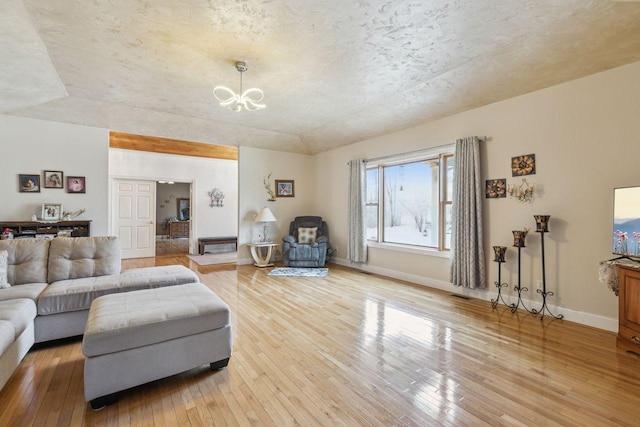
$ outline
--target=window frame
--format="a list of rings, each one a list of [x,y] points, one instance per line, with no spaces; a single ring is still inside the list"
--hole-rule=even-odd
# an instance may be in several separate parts
[[[447,176],[448,160],[451,159],[455,159],[455,155],[452,151],[451,153],[444,153],[440,155],[441,160],[440,169],[440,174],[446,178],[441,180],[440,210],[439,212],[440,226],[439,230],[440,234],[439,241],[439,250],[449,252],[451,247],[446,247],[446,212],[447,206],[451,206],[453,217],[453,183],[455,175],[455,170],[450,183]],[[451,185],[451,200],[448,199],[448,186]]]
[[[427,253],[439,256],[449,256],[450,248],[446,248],[446,212],[447,206],[453,206],[453,200],[447,200],[447,192],[450,186],[453,191],[453,176],[450,183],[447,176],[447,168],[450,160],[455,158],[455,143],[423,151],[419,154],[388,156],[384,158],[367,162],[366,171],[377,170],[378,188],[377,203],[366,202],[366,207],[376,206],[377,212],[377,239],[371,239],[367,237],[367,244],[372,247],[379,247],[406,252],[419,253]],[[384,217],[385,189],[384,173],[385,167],[394,166],[437,159],[438,163],[438,239],[437,246],[426,246],[406,243],[386,242],[384,234]]]
[[[379,224],[381,219],[380,204],[380,193],[379,189],[380,181],[380,173],[378,170],[377,179],[377,186],[378,190],[377,193],[376,202],[369,203],[368,196],[365,199],[365,223],[366,221],[366,213],[371,205],[376,207],[377,216],[376,220],[378,225]],[[365,233],[365,238],[368,242],[371,241],[378,241],[380,238],[380,231],[378,226],[376,228],[376,238],[372,239],[368,238],[366,230]],[[369,171],[375,168],[365,167],[365,182]],[[365,188],[368,188],[368,184],[365,184]]]

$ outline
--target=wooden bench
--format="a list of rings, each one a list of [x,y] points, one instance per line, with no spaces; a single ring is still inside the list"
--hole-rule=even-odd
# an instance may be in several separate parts
[[[199,252],[200,255],[203,255],[205,251],[205,246],[208,245],[235,244],[235,249],[237,252],[237,237],[233,236],[231,237],[208,237],[198,238]]]

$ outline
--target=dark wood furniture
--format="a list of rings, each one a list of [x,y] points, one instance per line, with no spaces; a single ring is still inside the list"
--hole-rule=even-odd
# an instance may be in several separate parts
[[[618,265],[619,305],[619,330],[617,340],[617,346],[625,350],[640,354],[640,263],[637,267]]]
[[[91,220],[68,220],[70,221],[49,222],[27,221],[4,221],[0,222],[0,233],[8,228],[13,234],[14,238],[21,237],[33,237],[45,235],[52,235],[57,236],[59,232],[66,232],[72,237],[87,237],[91,235],[90,230]]]
[[[174,221],[169,223],[169,238],[173,239],[174,238],[180,238],[189,237],[189,231],[190,221]]]
[[[204,237],[198,239],[199,251],[199,255],[203,255],[205,250],[205,246],[208,245],[231,244],[235,244],[235,250],[237,251],[237,236],[231,236],[229,237]]]

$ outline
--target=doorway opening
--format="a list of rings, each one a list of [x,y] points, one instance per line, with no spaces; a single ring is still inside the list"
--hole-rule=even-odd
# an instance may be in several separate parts
[[[156,255],[188,254],[190,246],[191,224],[191,183],[178,182],[159,180],[156,184]]]

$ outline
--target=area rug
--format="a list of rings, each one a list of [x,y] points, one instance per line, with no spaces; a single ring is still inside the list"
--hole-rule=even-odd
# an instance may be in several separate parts
[[[285,277],[283,276],[296,277],[315,277],[322,278],[328,276],[328,268],[295,268],[279,267],[273,269],[267,276]]]
[[[211,254],[197,255],[187,255],[188,257],[199,265],[209,265],[229,263],[237,263],[237,252],[228,252],[226,253]]]

